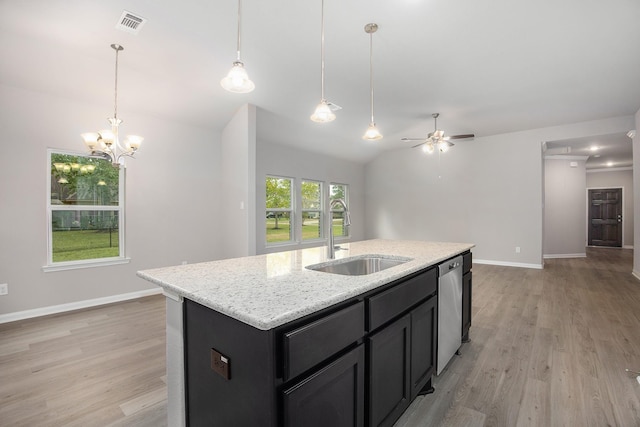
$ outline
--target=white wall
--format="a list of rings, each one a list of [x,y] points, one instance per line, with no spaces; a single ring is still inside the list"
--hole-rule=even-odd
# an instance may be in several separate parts
[[[544,257],[586,257],[586,223],[587,219],[585,207],[586,169],[586,158],[579,159],[568,156],[553,156],[545,159],[545,163],[544,232]]]
[[[42,266],[46,263],[47,231],[46,217],[47,147],[83,152],[83,142],[78,134],[107,127],[106,117],[110,114],[110,105],[89,105],[26,90],[0,85],[0,119],[2,158],[0,196],[0,283],[9,283],[9,294],[0,298],[0,315],[154,289],[150,283],[137,277],[135,272],[142,269],[215,259],[221,256],[219,224],[220,220],[219,201],[215,194],[221,186],[217,171],[220,167],[219,137],[207,130],[158,118],[132,113],[121,109],[120,113],[123,119],[122,132],[144,135],[145,140],[137,158],[127,160],[126,183],[126,253],[132,262],[122,265],[43,273]]]
[[[632,128],[636,130],[636,136],[633,140],[633,158],[634,172],[633,176],[634,198],[634,241],[640,241],[640,136],[637,132],[640,131],[640,109],[635,115],[635,126]],[[633,275],[640,280],[640,251],[634,251]]]
[[[615,118],[493,136],[479,137],[469,141],[460,141],[447,153],[441,156],[439,180],[437,156],[430,158],[415,149],[409,149],[386,152],[365,166],[366,192],[366,237],[457,241],[475,243],[474,259],[503,264],[538,267],[542,266],[543,218],[542,194],[543,170],[541,143],[545,141],[627,131],[634,127],[633,117]],[[522,249],[520,253],[515,252],[516,245]]]
[[[365,195],[364,178],[364,165],[311,152],[294,149],[289,147],[260,140],[258,128],[257,154],[256,197],[257,214],[256,219],[256,249],[257,253],[265,253],[283,250],[293,249],[293,247],[281,248],[266,248],[265,223],[265,217],[262,213],[265,208],[265,180],[267,175],[275,175],[295,178],[299,180],[304,179],[349,184],[349,205],[351,216],[351,241],[363,240],[365,227],[364,200]],[[318,242],[303,246],[319,246]]]
[[[608,188],[622,188],[623,192],[623,246],[627,248],[632,248],[634,244],[634,201],[633,178],[633,170],[601,170],[593,171],[587,170],[586,179],[587,189]]]
[[[220,230],[223,234],[224,257],[229,258],[255,255],[255,217],[256,213],[255,196],[256,148],[256,107],[246,103],[237,112],[222,132],[222,167],[221,171],[223,183],[219,202],[223,208],[224,219],[220,226]]]

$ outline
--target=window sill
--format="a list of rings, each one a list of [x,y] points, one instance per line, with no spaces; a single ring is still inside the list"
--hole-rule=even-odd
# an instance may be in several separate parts
[[[125,258],[113,258],[102,260],[77,261],[69,262],[62,262],[43,266],[42,268],[43,272],[50,272],[71,270],[87,268],[109,266],[113,265],[128,264],[131,259],[127,257]]]

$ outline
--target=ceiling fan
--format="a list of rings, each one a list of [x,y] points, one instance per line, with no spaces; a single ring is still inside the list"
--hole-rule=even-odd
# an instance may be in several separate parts
[[[429,133],[426,138],[409,138],[405,137],[400,140],[405,141],[422,141],[418,144],[412,146],[412,149],[423,145],[423,151],[424,151],[430,154],[434,152],[436,148],[441,152],[445,152],[454,145],[450,140],[455,139],[463,139],[474,138],[475,134],[464,134],[460,135],[444,136],[444,131],[437,129],[437,118],[439,117],[439,113],[433,113],[432,116],[434,119],[434,131]]]

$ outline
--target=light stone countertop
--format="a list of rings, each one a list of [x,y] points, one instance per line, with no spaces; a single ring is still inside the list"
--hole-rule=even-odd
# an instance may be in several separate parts
[[[138,271],[137,275],[163,288],[166,293],[184,297],[262,330],[268,330],[361,294],[457,255],[473,248],[474,244],[375,239],[341,244],[346,250],[336,251],[336,260],[370,254],[412,258],[409,262],[370,275],[350,276],[313,271],[304,267],[329,262],[326,246],[292,251]]]

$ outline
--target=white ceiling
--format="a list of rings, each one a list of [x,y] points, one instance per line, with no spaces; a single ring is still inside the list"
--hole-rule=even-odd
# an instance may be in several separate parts
[[[433,128],[432,112],[442,113],[438,123],[447,134],[474,133],[479,136],[634,114],[640,107],[640,2],[636,0],[519,0],[325,0],[326,98],[343,107],[333,123],[319,125],[308,120],[320,97],[320,0],[244,0],[243,8],[242,59],[257,88],[250,95],[227,94],[219,85],[235,57],[237,0],[22,0],[0,0],[0,83],[104,105],[109,115],[113,100],[113,51],[108,45],[120,42],[125,48],[120,57],[119,115],[126,119],[127,111],[142,112],[220,131],[239,107],[250,102],[265,111],[259,115],[258,130],[261,139],[364,162],[389,149],[405,149],[401,136],[423,136]],[[376,107],[376,121],[385,138],[377,143],[360,139],[369,122],[369,37],[363,29],[368,22],[376,22],[381,29],[373,36]],[[138,36],[114,29],[124,9],[149,19]]]

